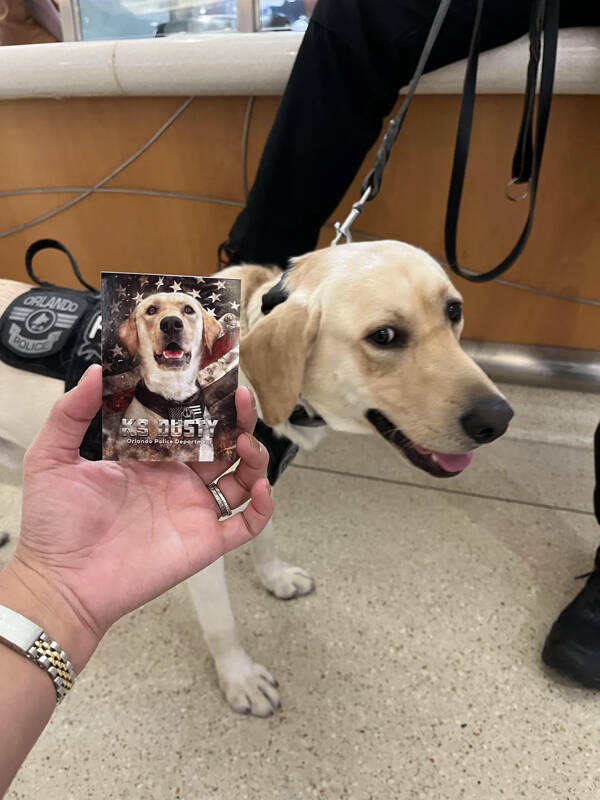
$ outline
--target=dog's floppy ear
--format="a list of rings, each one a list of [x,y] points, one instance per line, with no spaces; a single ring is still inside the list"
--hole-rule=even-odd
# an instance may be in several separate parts
[[[203,309],[202,308],[203,324],[202,336],[204,346],[211,354],[215,341],[223,335],[223,329],[220,323]]]
[[[240,341],[240,364],[258,396],[262,419],[267,425],[274,426],[287,420],[297,404],[303,381],[306,359],[318,331],[320,315],[318,311],[288,300],[275,308],[265,317]]]
[[[131,357],[135,356],[137,352],[139,343],[138,336],[137,327],[134,310],[127,319],[127,320],[120,325],[117,334],[118,338],[125,346]]]

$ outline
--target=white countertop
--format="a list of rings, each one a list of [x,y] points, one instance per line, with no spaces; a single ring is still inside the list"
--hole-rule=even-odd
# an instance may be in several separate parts
[[[150,39],[29,45],[0,48],[0,99],[38,97],[213,95],[280,95],[283,90],[302,39],[302,34],[283,32],[260,33],[225,33]],[[555,91],[559,94],[600,94],[600,28],[572,28],[560,32]],[[523,92],[528,54],[528,39],[524,37],[516,42],[483,54],[480,58],[478,92],[502,94]],[[456,94],[462,92],[464,61],[428,74],[422,80],[418,92]]]

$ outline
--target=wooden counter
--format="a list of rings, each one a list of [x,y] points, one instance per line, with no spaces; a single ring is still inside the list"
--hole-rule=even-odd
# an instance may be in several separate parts
[[[24,279],[23,259],[26,246],[39,237],[59,238],[73,251],[87,279],[97,283],[101,267],[135,271],[209,273],[216,269],[216,250],[243,204],[240,143],[247,96],[199,96],[146,152],[99,191],[26,230],[1,235],[73,200],[83,190],[93,186],[138,150],[181,105],[183,97],[89,97],[5,99],[1,101],[0,151],[4,154],[0,198],[0,270],[3,277]],[[504,277],[536,288],[600,301],[600,166],[600,95],[559,94],[554,99],[532,238],[519,263]],[[382,192],[359,220],[355,229],[374,236],[402,239],[422,247],[443,259],[443,226],[459,99],[453,94],[417,95],[386,173]],[[526,214],[526,203],[511,203],[503,195],[521,113],[522,98],[515,94],[482,94],[478,100],[459,238],[461,262],[475,270],[487,269],[505,255],[516,240]],[[473,285],[456,279],[466,299],[467,337],[494,341],[532,343],[596,349],[600,338],[600,307],[541,296],[499,284]],[[250,183],[278,103],[278,97],[264,96],[255,100],[247,145]],[[35,260],[47,278],[72,285],[66,262],[57,254],[47,253]],[[343,218],[358,195],[358,179],[334,217]],[[332,232],[323,230],[322,245],[329,244]],[[363,178],[372,157],[370,153],[358,177]],[[9,194],[42,187],[46,192]]]

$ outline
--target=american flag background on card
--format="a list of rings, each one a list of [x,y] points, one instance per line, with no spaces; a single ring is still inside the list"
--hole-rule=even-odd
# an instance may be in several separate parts
[[[234,396],[238,381],[240,286],[239,280],[214,277],[161,275],[102,272],[103,458],[113,460],[233,461],[235,457],[236,422]]]

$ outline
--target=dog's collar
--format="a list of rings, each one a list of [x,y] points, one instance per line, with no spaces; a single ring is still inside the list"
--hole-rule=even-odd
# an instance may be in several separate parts
[[[202,416],[204,408],[203,399],[203,390],[197,385],[197,389],[194,394],[182,401],[168,399],[161,395],[150,391],[142,378],[136,386],[134,395],[139,402],[146,408],[154,412],[160,417],[164,419],[182,419]]]
[[[285,279],[286,273],[285,270],[277,284],[262,296],[261,310],[263,315],[268,315],[274,308],[287,300],[289,293],[285,287]],[[314,415],[309,414],[303,405],[298,404],[294,409],[288,420],[289,423],[299,427],[316,427],[323,426],[327,424],[323,418],[316,414]]]
[[[267,292],[262,296],[261,307],[261,311],[264,316],[268,315],[274,308],[287,300],[289,296],[289,293],[285,286],[286,271],[284,271],[277,284],[276,284]]]

